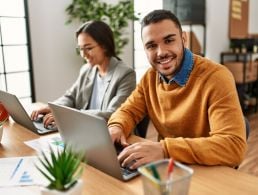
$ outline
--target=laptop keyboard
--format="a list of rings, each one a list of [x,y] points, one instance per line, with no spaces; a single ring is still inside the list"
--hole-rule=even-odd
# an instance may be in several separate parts
[[[121,167],[122,171],[122,174],[126,176],[129,175],[130,175],[137,172],[137,169],[135,169],[133,170],[126,167]]]
[[[137,169],[132,169],[128,168],[131,166],[129,165],[128,167],[124,167],[120,166],[122,171],[122,174],[126,176],[129,175],[134,174],[138,172]],[[114,144],[117,154],[118,156],[119,154],[123,149],[124,148],[120,143],[116,143]]]
[[[50,124],[46,129],[43,124],[44,123],[37,122],[33,122],[36,128],[41,131],[44,132],[57,131],[57,127],[54,125],[51,126]]]

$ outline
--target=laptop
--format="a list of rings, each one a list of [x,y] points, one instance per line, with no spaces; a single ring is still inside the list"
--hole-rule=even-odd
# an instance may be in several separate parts
[[[104,119],[97,116],[87,114],[80,111],[72,108],[54,104],[49,102],[48,104],[51,109],[61,137],[65,143],[69,145],[75,150],[81,151],[85,152],[85,159],[88,164],[103,172],[120,180],[126,181],[131,179],[139,174],[137,170],[131,170],[121,167],[119,162],[117,158],[117,154],[118,154],[112,141],[108,130],[106,122]]]
[[[30,130],[40,135],[58,131],[56,126],[50,126],[46,128],[44,127],[43,122],[42,120],[36,121],[32,121],[30,117],[20,102],[18,98],[14,95],[4,91],[0,90],[0,102],[3,104],[7,111],[14,121],[25,127]]]

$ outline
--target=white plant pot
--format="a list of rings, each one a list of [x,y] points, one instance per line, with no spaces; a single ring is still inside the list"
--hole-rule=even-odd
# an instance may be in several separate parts
[[[67,191],[64,192],[55,190],[51,190],[47,188],[42,187],[41,190],[41,195],[81,195],[83,190],[83,182],[82,180],[78,180],[78,181],[72,188]]]
[[[0,143],[1,143],[3,132],[3,125],[0,125]]]

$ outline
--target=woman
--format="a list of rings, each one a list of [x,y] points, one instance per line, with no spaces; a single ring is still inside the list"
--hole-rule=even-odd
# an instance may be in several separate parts
[[[128,97],[135,87],[136,83],[136,78],[135,71],[130,67],[125,65],[116,55],[113,34],[110,28],[106,23],[99,21],[90,21],[83,24],[76,32],[76,36],[78,43],[78,49],[81,56],[85,59],[87,63],[83,65],[80,71],[79,77],[69,90],[61,97],[54,102],[58,104],[78,109],[86,113],[97,115],[102,117],[107,120],[110,116],[125,100]],[[32,120],[37,120],[40,114],[44,114],[43,122],[45,127],[51,124],[54,124],[54,119],[52,114],[50,108],[48,106],[35,110],[34,110],[31,115]]]

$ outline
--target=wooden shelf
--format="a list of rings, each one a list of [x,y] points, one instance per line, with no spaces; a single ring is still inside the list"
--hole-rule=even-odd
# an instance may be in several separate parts
[[[225,65],[232,73],[236,81],[236,85],[238,93],[241,106],[244,114],[252,112],[257,112],[258,106],[258,62],[254,61],[253,58],[254,55],[257,55],[257,53],[248,52],[244,53],[235,53],[230,51],[226,51],[221,53],[221,64]]]

